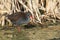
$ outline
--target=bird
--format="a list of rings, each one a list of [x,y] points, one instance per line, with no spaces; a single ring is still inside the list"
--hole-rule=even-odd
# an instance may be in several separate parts
[[[20,30],[20,25],[24,25],[25,24],[26,25],[31,22],[29,21],[33,19],[31,18],[33,18],[31,13],[29,12],[17,12],[15,13],[14,13],[10,15],[8,15],[8,19],[10,19],[13,25],[15,25],[19,33],[21,29]]]

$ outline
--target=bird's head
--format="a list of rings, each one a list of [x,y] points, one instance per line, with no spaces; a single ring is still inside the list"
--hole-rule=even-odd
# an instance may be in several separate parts
[[[27,16],[29,17],[32,22],[33,18],[33,17],[31,13],[29,12],[27,12]]]

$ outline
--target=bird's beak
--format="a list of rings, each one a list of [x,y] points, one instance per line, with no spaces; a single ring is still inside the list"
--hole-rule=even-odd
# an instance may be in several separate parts
[[[33,16],[30,16],[30,23],[33,19]]]

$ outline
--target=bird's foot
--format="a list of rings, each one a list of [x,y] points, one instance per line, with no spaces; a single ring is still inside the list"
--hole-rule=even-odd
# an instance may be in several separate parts
[[[21,31],[21,30],[19,26],[17,28],[18,33],[19,32]]]

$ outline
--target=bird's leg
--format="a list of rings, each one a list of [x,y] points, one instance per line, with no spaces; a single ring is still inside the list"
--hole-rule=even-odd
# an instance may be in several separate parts
[[[18,33],[19,32],[21,31],[20,26],[17,26]]]

